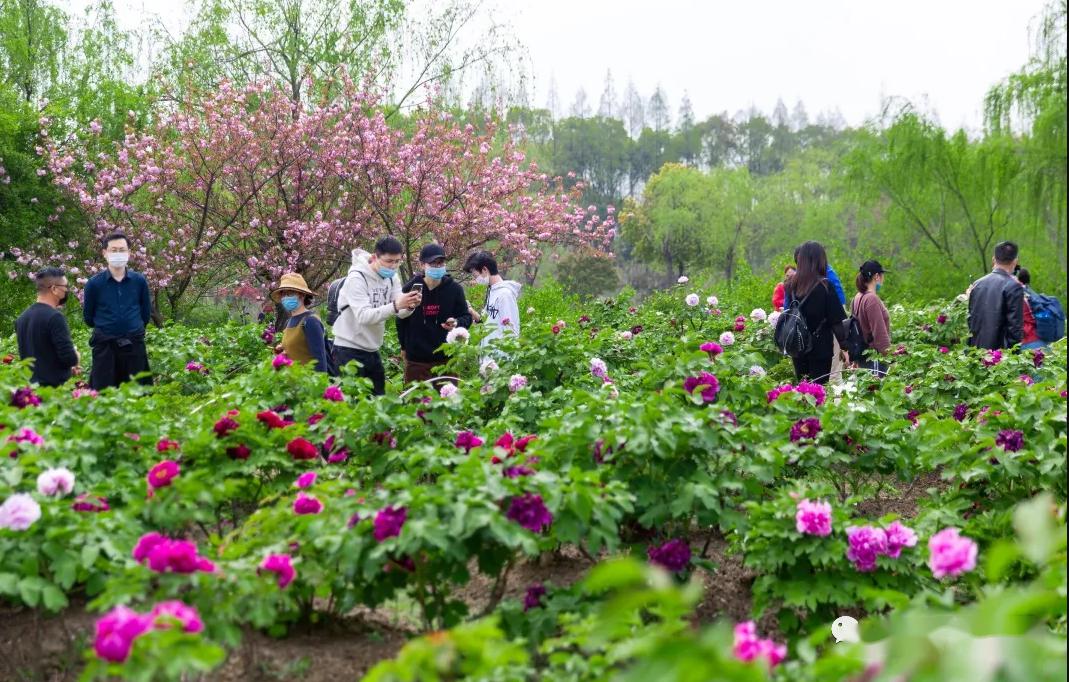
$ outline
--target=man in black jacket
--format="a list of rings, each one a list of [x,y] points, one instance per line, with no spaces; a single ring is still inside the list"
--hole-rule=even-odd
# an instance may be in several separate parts
[[[420,251],[420,261],[423,271],[403,286],[402,292],[407,293],[415,288],[422,288],[422,300],[411,316],[397,320],[397,328],[404,365],[404,383],[424,381],[433,378],[432,370],[447,361],[446,355],[437,349],[446,342],[447,334],[457,327],[469,328],[472,322],[463,288],[445,272],[446,254],[439,244],[429,244]]]
[[[989,349],[1008,348],[1021,343],[1024,333],[1024,289],[1013,275],[1018,263],[1018,247],[1014,242],[1004,241],[995,246],[992,272],[975,282],[969,292],[969,304],[968,323],[971,334],[969,342],[973,346]]]
[[[64,271],[54,267],[44,269],[35,274],[37,301],[22,313],[15,324],[19,353],[22,359],[33,358],[32,381],[41,385],[54,387],[62,385],[72,376],[72,370],[80,363],[79,355],[72,341],[66,318],[59,310],[67,302],[69,286]]]

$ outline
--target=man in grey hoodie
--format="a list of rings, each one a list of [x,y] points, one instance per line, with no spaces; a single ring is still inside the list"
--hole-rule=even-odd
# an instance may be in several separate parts
[[[354,360],[361,364],[360,375],[372,380],[374,395],[385,394],[385,372],[380,354],[384,336],[386,320],[395,317],[403,319],[411,315],[420,302],[422,296],[417,291],[402,293],[402,285],[397,270],[403,260],[403,245],[394,237],[384,237],[376,243],[373,255],[361,249],[352,250],[352,264],[338,297],[338,317],[333,326],[335,359],[339,367]]]
[[[488,345],[492,339],[502,337],[507,333],[518,336],[520,332],[520,321],[518,305],[518,299],[522,286],[519,282],[503,279],[499,272],[496,260],[490,252],[479,251],[470,255],[463,266],[463,271],[473,275],[477,284],[488,285],[485,307],[485,323],[491,328],[488,334],[483,338],[482,345]]]

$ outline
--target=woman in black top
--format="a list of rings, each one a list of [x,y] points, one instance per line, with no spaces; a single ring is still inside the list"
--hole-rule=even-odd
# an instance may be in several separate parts
[[[827,383],[831,370],[833,355],[833,333],[841,345],[847,340],[843,323],[847,317],[834,289],[827,279],[827,257],[824,247],[816,241],[807,241],[800,246],[796,252],[797,273],[784,285],[789,299],[801,301],[801,312],[813,337],[813,346],[809,353],[793,359],[796,377],[823,384]]]

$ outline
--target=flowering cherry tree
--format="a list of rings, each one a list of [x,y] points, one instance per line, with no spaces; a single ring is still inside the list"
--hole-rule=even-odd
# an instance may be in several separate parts
[[[528,264],[538,261],[543,244],[607,245],[613,224],[580,205],[581,186],[565,192],[561,178],[551,178],[525,159],[521,150],[489,120],[480,128],[460,122],[430,102],[398,127],[389,126],[378,95],[344,78],[333,99],[312,105],[296,104],[276,87],[255,83],[239,89],[226,83],[204,96],[160,111],[145,131],[129,130],[120,144],[104,145],[95,124],[82,136],[60,141],[42,135],[41,153],[54,183],[71,194],[97,236],[120,229],[133,239],[133,266],[145,273],[154,292],[156,313],[165,301],[170,313],[223,286],[253,287],[262,296],[286,270],[302,273],[313,288],[320,288],[348,263],[352,247],[367,246],[384,233],[399,237],[411,257],[425,243],[434,239],[455,255],[492,244],[504,260]],[[93,260],[83,265],[90,273],[102,266]],[[71,264],[71,255],[50,258]]]

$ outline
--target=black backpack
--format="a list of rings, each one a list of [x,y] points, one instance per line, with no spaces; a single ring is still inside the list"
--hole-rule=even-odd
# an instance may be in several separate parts
[[[346,275],[332,281],[328,287],[327,298],[326,323],[333,326],[344,310],[350,307],[346,305],[339,310],[338,305],[340,294],[344,286],[346,279]]]
[[[857,309],[852,309],[850,318],[846,321],[846,328],[847,336],[844,348],[847,352],[851,361],[855,361],[860,362],[862,355],[869,347],[868,341],[863,335],[859,319],[857,315]],[[855,307],[860,308],[859,304],[866,292],[855,302]]]
[[[332,339],[327,334],[324,328],[324,338],[325,354],[327,366],[326,365],[327,374],[332,377],[340,376],[340,370],[334,355],[335,346]],[[305,317],[298,326],[303,329],[309,317]]]
[[[783,311],[777,320],[774,335],[774,340],[777,348],[785,355],[796,358],[806,355],[812,350],[816,334],[810,331],[801,310],[803,305],[816,287],[815,287],[801,300],[792,297],[789,307]]]

